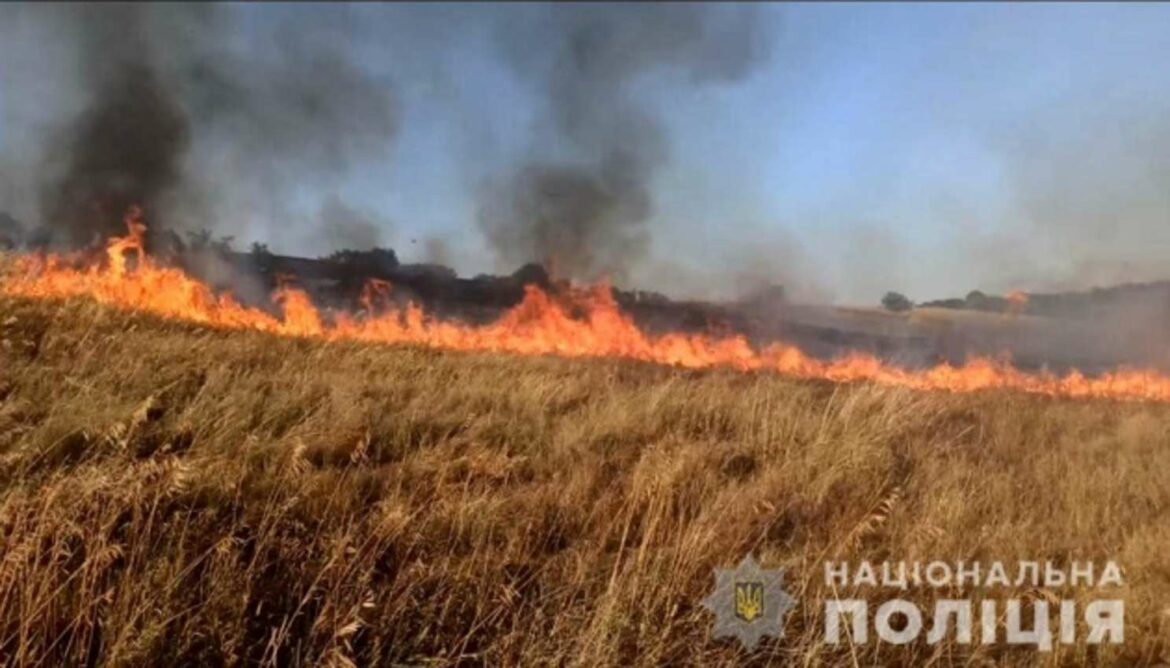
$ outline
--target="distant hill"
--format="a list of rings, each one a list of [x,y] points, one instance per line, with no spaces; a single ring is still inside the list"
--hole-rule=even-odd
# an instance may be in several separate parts
[[[1054,293],[1015,293],[1009,296],[987,295],[979,291],[973,291],[964,298],[953,298],[923,302],[917,306],[924,307],[1004,313],[1010,312],[1047,317],[1072,317],[1076,318],[1102,316],[1135,309],[1148,313],[1152,310],[1170,315],[1170,280],[1142,283],[1128,283],[1110,287],[1096,287],[1086,291],[1073,291]]]

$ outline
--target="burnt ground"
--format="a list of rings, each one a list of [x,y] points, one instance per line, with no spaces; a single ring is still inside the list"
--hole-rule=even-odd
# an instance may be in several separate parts
[[[1102,318],[1046,317],[929,308],[898,314],[872,309],[852,309],[794,304],[784,301],[782,293],[767,293],[753,300],[718,302],[675,300],[654,292],[614,288],[615,299],[643,330],[653,334],[674,331],[720,335],[742,334],[758,347],[777,341],[793,344],[812,356],[827,360],[854,351],[872,354],[885,361],[916,368],[947,362],[959,365],[973,355],[1007,357],[1018,367],[1063,372],[1073,367],[1092,374],[1119,366],[1166,366],[1154,341],[1142,341],[1136,333],[1101,329]],[[510,275],[464,278],[442,265],[397,263],[392,251],[342,253],[330,258],[311,259],[265,253],[240,253],[219,251],[188,251],[177,256],[177,263],[217,288],[230,290],[246,302],[268,307],[271,290],[284,281],[307,290],[316,303],[328,309],[360,311],[362,290],[370,278],[390,282],[389,302],[401,306],[412,301],[436,317],[478,324],[490,322],[522,300],[525,285],[533,285],[554,293],[566,284],[552,280],[540,265],[528,264]]]

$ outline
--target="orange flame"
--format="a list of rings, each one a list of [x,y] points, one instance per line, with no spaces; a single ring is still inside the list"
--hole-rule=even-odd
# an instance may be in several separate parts
[[[1001,359],[976,358],[959,367],[944,363],[926,370],[909,370],[885,364],[871,355],[856,352],[828,362],[811,357],[789,344],[775,343],[757,351],[741,336],[718,337],[680,333],[652,336],[642,332],[617,304],[607,284],[571,289],[557,299],[533,286],[526,287],[523,300],[493,323],[478,326],[433,319],[414,304],[374,316],[375,301],[383,302],[391,286],[384,282],[372,282],[363,293],[364,318],[343,314],[326,319],[304,291],[284,284],[273,295],[282,317],[244,305],[173,268],[156,264],[144,253],[143,240],[145,228],[136,209],[127,214],[128,236],[112,239],[107,246],[107,261],[78,268],[59,256],[20,256],[17,271],[0,286],[6,294],[36,297],[87,296],[106,304],[218,327],[257,330],[280,335],[390,343],[410,343],[450,349],[492,351],[530,355],[593,356],[621,357],[690,368],[727,367],[742,370],[769,370],[796,377],[826,379],[839,382],[866,381],[926,390],[970,391],[1005,388],[1046,395],[1170,401],[1170,378],[1153,370],[1123,369],[1093,377],[1074,371],[1064,376],[1020,371]],[[585,314],[583,318],[572,317],[574,310]]]
[[[1009,315],[1019,315],[1027,308],[1029,299],[1027,294],[1019,290],[1011,290],[1005,297],[1008,303],[1008,307],[1007,311]]]

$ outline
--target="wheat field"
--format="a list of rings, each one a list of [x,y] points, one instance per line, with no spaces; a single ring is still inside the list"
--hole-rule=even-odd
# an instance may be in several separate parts
[[[305,340],[209,329],[112,310],[84,300],[42,302],[0,297],[0,662],[6,665],[808,665],[1152,665],[1170,660],[1170,407],[1154,404],[1064,400],[1002,392],[962,395],[790,380],[769,373],[694,372],[624,361],[523,357]],[[1124,645],[1058,645],[1045,654],[1028,647],[943,643],[825,645],[823,600],[830,595],[880,601],[886,590],[826,591],[822,563],[829,561],[1117,560],[1125,572],[1126,638]],[[750,552],[767,567],[780,566],[797,605],[785,620],[783,635],[748,654],[733,641],[710,639],[713,616],[699,604],[712,588],[714,567],[730,567]],[[1051,594],[1021,585],[1001,596],[1034,599]],[[912,589],[904,595],[928,608],[938,592]]]

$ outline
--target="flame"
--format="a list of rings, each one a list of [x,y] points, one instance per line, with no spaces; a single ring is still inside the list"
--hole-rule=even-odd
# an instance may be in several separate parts
[[[1007,311],[1009,315],[1018,315],[1024,312],[1028,305],[1029,299],[1027,294],[1019,290],[1013,290],[1007,293],[1005,297],[1008,303],[1008,307]]]
[[[853,353],[828,361],[810,357],[794,346],[778,342],[755,350],[743,336],[718,337],[680,333],[651,336],[640,330],[614,299],[608,284],[570,289],[555,297],[533,286],[526,286],[523,300],[492,324],[472,325],[433,319],[415,304],[374,314],[376,305],[385,304],[391,286],[382,280],[369,283],[361,296],[365,313],[324,316],[304,291],[284,283],[272,296],[282,315],[243,305],[227,294],[215,294],[208,286],[177,269],[156,263],[144,252],[143,240],[146,229],[136,208],[127,216],[128,234],[108,242],[105,262],[78,263],[58,255],[18,257],[17,270],[0,285],[5,294],[43,298],[86,296],[107,304],[215,327],[258,330],[278,335],[389,343],[409,343],[456,350],[490,351],[529,355],[620,357],[689,368],[727,367],[747,371],[773,371],[796,377],[826,379],[839,382],[866,381],[925,390],[973,391],[1000,388],[1057,396],[1170,401],[1170,377],[1145,369],[1122,369],[1092,377],[1076,371],[1060,376],[1046,372],[1024,372],[999,359],[975,358],[959,367],[944,363],[926,370],[909,370],[885,364],[871,354]]]

